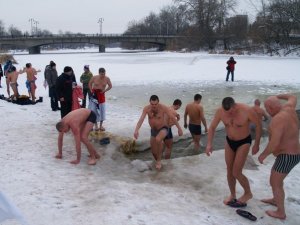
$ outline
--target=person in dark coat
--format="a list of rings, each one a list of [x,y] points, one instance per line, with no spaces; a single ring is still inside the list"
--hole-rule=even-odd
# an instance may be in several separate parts
[[[57,78],[56,83],[56,91],[58,98],[59,102],[60,100],[61,110],[61,118],[62,118],[70,112],[71,112],[72,108],[72,87],[73,83],[76,84],[76,81],[73,70],[71,67],[67,66],[64,68],[64,72]]]
[[[51,101],[51,105],[52,111],[56,111],[59,110],[58,103],[58,98],[56,92],[56,81],[58,77],[58,76],[56,68],[56,64],[53,62],[51,62],[48,68],[47,66],[44,73],[49,89],[49,96]]]
[[[227,61],[227,65],[229,66],[226,67],[227,71],[227,74],[226,81],[228,81],[230,72],[231,74],[231,79],[232,83],[234,80],[234,74],[235,66],[236,62],[233,57],[229,57],[231,58]]]
[[[1,84],[1,80],[3,76],[3,71],[1,63],[0,65],[0,88],[2,88]]]

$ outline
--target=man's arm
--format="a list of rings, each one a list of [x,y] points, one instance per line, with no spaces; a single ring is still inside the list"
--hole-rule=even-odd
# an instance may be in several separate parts
[[[255,124],[255,143],[252,148],[252,155],[255,155],[259,150],[260,140],[262,133],[262,122],[259,118],[257,114],[254,110],[253,108],[249,108],[249,120]]]
[[[112,84],[109,77],[107,80],[107,88],[103,91],[105,92],[109,91],[112,87]]]
[[[186,130],[187,126],[187,118],[188,112],[187,111],[187,107],[186,105],[184,116],[184,127]]]
[[[210,125],[208,130],[208,134],[206,150],[206,153],[209,157],[212,152],[212,142],[216,128],[221,120],[221,109],[218,109]]]
[[[275,121],[274,118],[273,118],[270,124],[270,130],[269,141],[266,147],[263,152],[259,155],[258,159],[261,164],[263,163],[264,159],[272,153],[278,150],[278,146],[279,147],[282,135],[283,128],[282,123],[275,118]]]
[[[58,159],[61,159],[62,157],[62,153],[63,139],[64,134],[63,132],[59,132],[58,139],[58,153],[55,157]]]
[[[73,164],[78,164],[80,162],[81,158],[81,145],[80,130],[78,126],[70,126],[70,127],[72,130],[74,137],[76,149],[77,157],[77,159],[70,162]]]
[[[90,90],[91,93],[92,91],[92,85],[94,81],[94,77],[92,77],[89,82],[88,85],[88,86]]]
[[[209,132],[208,131],[206,120],[204,116],[204,111],[202,106],[200,106],[200,115],[201,121],[203,124],[205,128],[205,133]]]
[[[263,120],[266,121],[269,119],[267,114],[263,108],[262,110]]]
[[[296,108],[297,102],[297,97],[293,95],[289,94],[281,94],[277,95],[277,97],[278,99],[282,99],[287,101],[285,105],[289,105],[291,107]]]
[[[138,139],[139,133],[140,132],[138,132],[141,126],[142,125],[147,114],[147,108],[146,106],[143,110],[142,114],[136,126],[134,133],[134,138],[137,139]]]

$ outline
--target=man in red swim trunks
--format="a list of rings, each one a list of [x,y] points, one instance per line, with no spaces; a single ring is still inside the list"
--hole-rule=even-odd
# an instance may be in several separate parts
[[[106,118],[105,113],[105,92],[109,91],[112,87],[112,84],[110,78],[106,76],[106,72],[104,68],[100,68],[99,71],[99,75],[97,75],[93,76],[89,82],[89,88],[92,94],[89,105],[89,109],[90,109],[95,112],[97,116],[96,129],[97,131],[98,129],[97,123],[100,122],[100,130],[105,132],[105,128],[103,126],[103,122]]]

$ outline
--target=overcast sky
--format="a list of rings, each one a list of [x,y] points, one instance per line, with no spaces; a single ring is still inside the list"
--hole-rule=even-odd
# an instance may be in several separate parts
[[[29,21],[31,18],[37,21],[37,28],[43,30],[45,29],[57,34],[60,30],[64,32],[69,31],[90,34],[100,33],[100,29],[99,18],[103,18],[102,31],[104,34],[115,33],[123,33],[126,29],[129,22],[134,20],[138,21],[149,15],[150,12],[158,13],[165,6],[173,5],[173,0],[49,0],[10,0],[5,2],[1,0],[0,7],[0,18],[7,29],[11,25],[13,25],[24,32],[31,30],[31,22]],[[238,13],[247,12],[247,7],[249,7],[244,0],[236,0],[242,4],[239,6]]]

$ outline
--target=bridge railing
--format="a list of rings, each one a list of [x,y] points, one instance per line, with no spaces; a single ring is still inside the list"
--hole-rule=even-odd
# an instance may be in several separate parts
[[[90,37],[97,37],[102,38],[109,37],[107,38],[116,37],[137,37],[142,38],[157,37],[166,38],[175,37],[179,37],[175,35],[167,35],[147,34],[140,35],[136,34],[49,34],[47,35],[10,35],[0,36],[0,39],[17,39],[23,38],[21,39],[40,38],[71,38]]]

